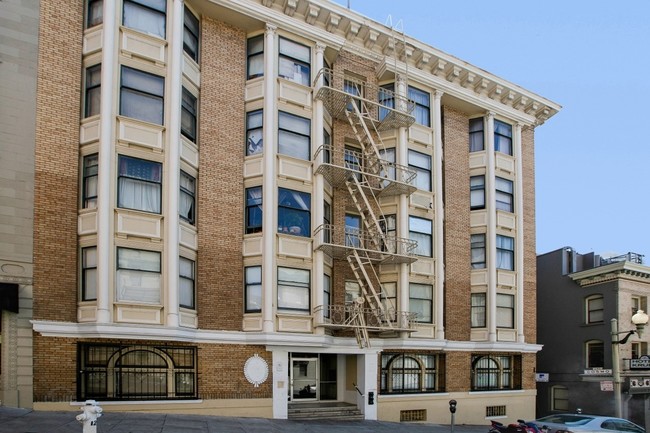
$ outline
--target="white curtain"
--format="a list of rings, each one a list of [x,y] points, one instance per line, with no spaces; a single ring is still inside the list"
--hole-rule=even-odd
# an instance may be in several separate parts
[[[141,31],[141,32],[160,37],[165,39],[165,4],[164,0],[140,0],[139,2],[157,10],[150,9],[142,6],[134,2],[129,1],[124,3],[124,15],[123,22],[124,26]]]
[[[161,209],[161,202],[160,185],[129,178],[121,177],[118,182],[119,192],[119,200],[118,207],[131,209],[135,209],[155,213],[160,213]]]

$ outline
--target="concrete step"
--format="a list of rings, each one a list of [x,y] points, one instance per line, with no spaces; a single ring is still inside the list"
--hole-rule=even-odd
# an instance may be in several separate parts
[[[314,420],[325,419],[348,420],[364,420],[364,415],[360,412],[356,406],[322,406],[320,407],[311,405],[302,407],[299,405],[294,405],[288,409],[288,418],[292,420]]]

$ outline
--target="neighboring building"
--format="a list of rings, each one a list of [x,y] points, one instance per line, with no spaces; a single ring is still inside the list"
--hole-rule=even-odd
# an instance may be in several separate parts
[[[633,253],[605,258],[593,253],[581,254],[567,247],[537,256],[537,308],[538,342],[544,346],[537,359],[538,372],[548,374],[549,381],[538,383],[537,416],[558,412],[573,412],[579,408],[585,413],[615,416],[614,395],[608,388],[612,380],[612,349],[611,320],[617,318],[619,333],[637,329],[630,320],[638,309],[646,311],[650,287],[650,267],[643,264],[643,256]],[[630,389],[630,381],[650,377],[650,371],[630,369],[630,359],[648,355],[649,327],[640,337],[634,333],[625,344],[619,344],[623,396],[622,415],[643,426],[645,422],[644,398],[650,389]]]
[[[70,401],[112,401],[111,410],[149,410],[287,418],[302,403],[348,402],[367,419],[449,421],[448,400],[458,400],[457,422],[479,424],[492,415],[512,419],[534,417],[536,345],[534,171],[534,129],[560,110],[557,104],[331,2],[320,0],[97,0],[64,2],[41,0],[37,107],[34,257],[34,407],[49,410],[70,408]]]
[[[31,408],[33,400],[32,349],[32,313],[34,165],[34,150],[36,107],[36,86],[38,43],[38,0],[16,0],[8,2],[0,2],[0,85],[0,400],[4,406]]]

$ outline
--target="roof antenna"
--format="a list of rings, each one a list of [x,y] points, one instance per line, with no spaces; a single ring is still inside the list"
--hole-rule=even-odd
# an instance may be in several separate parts
[[[347,8],[350,9],[350,0],[347,0]]]

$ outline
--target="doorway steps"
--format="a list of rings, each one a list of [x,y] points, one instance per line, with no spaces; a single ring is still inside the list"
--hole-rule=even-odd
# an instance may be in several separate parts
[[[340,420],[344,421],[363,420],[364,416],[357,407],[356,405],[342,402],[321,402],[317,403],[289,403],[288,410],[288,420],[295,420],[306,421],[313,420]]]

